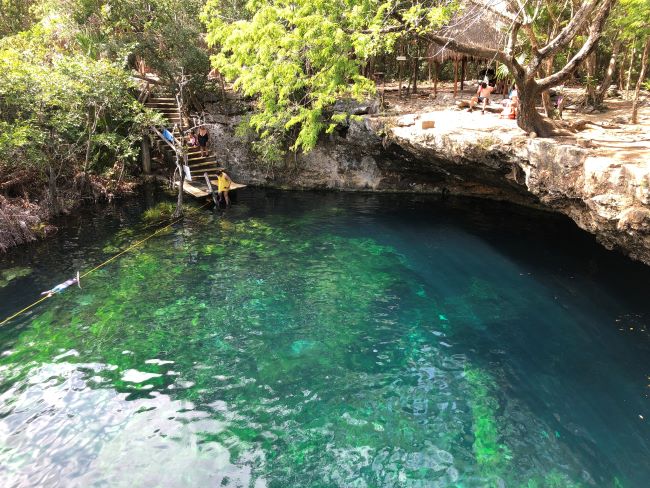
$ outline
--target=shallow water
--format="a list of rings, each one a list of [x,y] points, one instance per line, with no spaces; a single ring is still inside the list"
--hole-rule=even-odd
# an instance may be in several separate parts
[[[0,329],[0,478],[3,486],[53,486],[407,487],[564,486],[646,487],[650,478],[650,359],[648,269],[605,250],[563,218],[500,204],[470,200],[442,201],[428,197],[244,191],[234,207],[221,216],[205,212],[152,239],[82,281],[83,289],[71,288]],[[0,319],[17,310],[79,269],[86,270],[155,229],[139,221],[142,209],[159,197],[150,195],[133,203],[75,217],[57,238],[4,255],[0,269]]]

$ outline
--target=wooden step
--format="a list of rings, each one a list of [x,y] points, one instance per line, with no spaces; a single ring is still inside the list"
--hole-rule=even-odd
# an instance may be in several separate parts
[[[218,172],[216,171],[222,169],[214,165],[214,166],[202,168],[190,168],[190,173],[193,174],[202,174],[206,172],[210,174],[212,174]]]
[[[204,167],[213,164],[217,165],[218,164],[215,159],[214,157],[207,157],[203,158],[191,158],[193,159],[188,158],[188,165],[191,167]]]

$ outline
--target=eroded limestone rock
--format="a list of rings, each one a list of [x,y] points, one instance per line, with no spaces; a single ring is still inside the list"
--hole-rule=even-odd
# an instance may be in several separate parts
[[[272,165],[258,160],[250,150],[249,141],[239,139],[234,133],[239,117],[219,119],[213,133],[214,150],[236,180],[244,183],[285,188],[391,191],[462,194],[511,201],[515,203],[547,208],[568,215],[580,227],[594,234],[605,247],[619,250],[633,258],[650,265],[650,162],[619,162],[612,158],[597,157],[592,149],[561,143],[554,139],[534,138],[490,126],[477,115],[476,127],[464,125],[455,118],[434,113],[418,114],[419,120],[432,120],[436,128],[423,130],[414,113],[395,120],[367,116],[361,121],[353,120],[322,140],[309,154],[291,154],[282,165]]]

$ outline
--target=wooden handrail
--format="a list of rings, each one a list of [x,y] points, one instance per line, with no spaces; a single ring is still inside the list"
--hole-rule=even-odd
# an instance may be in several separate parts
[[[171,143],[167,138],[165,138],[161,132],[153,126],[151,126],[151,129],[166,143],[178,154],[182,156],[183,154],[182,150],[179,151],[179,149],[176,145]],[[176,141],[175,136],[171,135],[175,143]]]

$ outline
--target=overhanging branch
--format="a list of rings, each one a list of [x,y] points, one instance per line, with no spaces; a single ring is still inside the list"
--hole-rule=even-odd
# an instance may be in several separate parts
[[[537,81],[537,85],[543,90],[550,88],[559,84],[568,79],[575,70],[596,47],[598,42],[602,36],[604,25],[609,13],[614,0],[604,0],[599,7],[589,28],[589,34],[587,39],[581,48],[567,64],[559,71],[551,75]]]
[[[582,5],[561,32],[545,46],[538,51],[534,61],[535,66],[530,66],[536,69],[540,64],[542,60],[554,54],[565,47],[584,27],[593,12],[600,3],[600,8],[606,7],[608,11],[614,0],[589,0]]]

